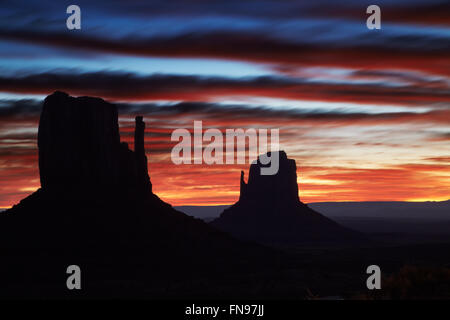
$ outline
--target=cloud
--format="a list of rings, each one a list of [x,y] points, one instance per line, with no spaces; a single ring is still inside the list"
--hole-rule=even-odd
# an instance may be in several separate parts
[[[446,132],[442,133],[432,133],[428,139],[427,140],[431,142],[443,142],[450,141],[450,132]],[[450,122],[449,120],[448,122]]]
[[[450,198],[450,190],[448,187],[448,181],[449,177],[445,175],[450,166],[438,165],[431,165],[410,163],[406,163],[395,166],[386,166],[382,168],[318,167],[320,166],[306,167],[301,167],[302,172],[301,175],[308,179],[313,179],[318,182],[314,184],[305,183],[302,190],[306,190],[306,198],[321,199],[317,201],[329,201],[326,199],[333,199],[333,201],[388,201],[392,200],[399,201],[408,201],[420,200],[428,198],[445,200]],[[336,182],[329,184],[325,183],[321,184],[320,180]],[[301,179],[300,180],[300,188],[302,188]]]
[[[446,1],[434,1],[414,2],[410,1],[406,4],[386,3],[379,4],[382,11],[382,17],[383,21],[412,24],[449,26],[450,24],[447,12],[450,12],[450,4]],[[329,10],[317,8],[315,11],[318,13],[323,12],[330,16],[338,16],[346,18],[360,19],[363,5],[358,6],[354,5],[343,5],[338,7],[333,7],[333,10]],[[369,3],[368,1],[366,7]]]
[[[250,20],[261,19],[272,21],[292,19],[291,20],[322,17],[331,18],[342,18],[358,20],[365,16],[365,9],[373,2],[367,1],[345,1],[336,6],[334,0],[298,1],[256,0],[212,0],[206,1],[178,0],[174,1],[154,0],[149,1],[129,0],[125,2],[105,0],[96,1],[94,5],[90,0],[78,0],[77,4],[91,13],[99,15],[101,20],[104,16],[110,19],[119,16],[131,19],[152,19],[169,16],[184,19],[204,17],[210,17],[237,18]],[[382,8],[383,20],[391,22],[415,24],[442,25],[449,25],[447,13],[450,9],[448,2],[444,0],[400,1],[380,0],[376,3]],[[6,16],[10,24],[24,16],[34,24],[42,20],[48,23],[53,21],[56,13],[60,11],[61,6],[46,1],[45,6],[39,2],[20,0],[4,1],[3,7],[8,8],[10,12],[19,11],[22,15],[11,14]]]
[[[175,128],[187,123],[192,124],[193,120],[207,120],[209,125],[220,127],[244,127],[258,124],[269,126],[298,126],[302,125],[345,126],[361,125],[366,126],[388,124],[424,123],[448,125],[450,118],[450,109],[437,109],[424,112],[386,112],[370,113],[354,111],[346,111],[319,109],[291,108],[264,106],[255,106],[200,102],[181,102],[167,104],[145,103],[117,103],[118,110],[121,117],[121,131],[128,134],[133,132],[133,122],[123,122],[127,118],[131,119],[133,115],[144,115],[150,122],[148,127],[153,127],[154,133],[162,135],[170,132],[170,128]],[[37,124],[42,102],[35,100],[12,100],[8,101],[0,101],[4,106],[0,108],[0,123],[8,124],[29,121],[31,125]],[[25,136],[29,136],[30,132],[24,132]]]
[[[40,114],[42,105],[42,101],[34,99],[21,99],[15,100],[11,99],[7,100],[0,100],[0,118],[25,118],[34,117]]]
[[[424,160],[440,163],[449,163],[450,165],[450,157],[440,156],[442,157],[432,157],[424,158]]]
[[[336,41],[332,43],[309,43],[305,41],[290,40],[270,34],[270,29],[266,33],[258,31],[216,31],[206,32],[201,30],[164,36],[155,36],[147,38],[131,36],[116,39],[79,34],[50,32],[41,32],[14,29],[0,31],[0,39],[28,42],[35,44],[76,50],[115,54],[141,56],[153,56],[182,58],[211,58],[243,61],[256,63],[275,64],[294,66],[313,66],[336,67],[354,69],[377,69],[381,66],[385,69],[397,69],[414,70],[449,76],[450,72],[450,60],[447,49],[450,45],[450,38],[438,35],[412,34],[390,34],[369,38],[356,38],[351,41]]]
[[[413,85],[397,86],[388,86],[379,83],[375,84],[336,83],[312,82],[305,79],[295,79],[284,77],[272,77],[268,76],[236,79],[216,77],[161,75],[140,76],[129,73],[102,72],[66,74],[61,72],[55,73],[48,72],[15,77],[0,77],[0,91],[13,93],[32,94],[48,94],[56,90],[66,91],[73,95],[82,95],[99,96],[110,100],[123,101],[171,100],[178,101],[210,101],[233,96],[252,96],[302,100],[310,100],[334,102],[348,102],[357,103],[420,106],[437,103],[447,103],[450,99],[450,92],[445,88],[430,88]]]

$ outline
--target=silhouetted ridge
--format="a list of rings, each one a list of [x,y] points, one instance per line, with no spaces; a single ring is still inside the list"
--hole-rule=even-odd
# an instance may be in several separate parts
[[[210,223],[216,227],[230,233],[238,238],[266,243],[308,243],[333,242],[344,242],[362,239],[361,235],[343,227],[313,210],[299,200],[295,159],[289,159],[284,151],[277,151],[279,158],[279,171],[273,175],[262,175],[260,169],[264,166],[270,166],[262,164],[260,156],[250,167],[248,183],[245,183],[244,172],[241,172],[239,201],[229,208],[224,210],[220,217]],[[266,156],[276,157],[270,153]]]
[[[117,107],[99,98],[81,97],[75,98],[61,92],[56,92],[45,99],[40,120],[38,139],[41,188],[15,205],[0,216],[0,258],[8,263],[0,265],[0,296],[75,297],[74,293],[66,289],[64,275],[68,266],[74,264],[79,265],[85,278],[82,296],[121,297],[132,296],[147,297],[178,294],[191,291],[191,279],[198,278],[214,281],[227,273],[253,272],[254,268],[267,268],[267,263],[260,262],[273,251],[254,245],[241,242],[199,220],[188,216],[176,210],[153,194],[148,172],[144,144],[145,124],[142,117],[136,117],[133,152],[126,143],[120,142]],[[33,271],[23,273],[23,268],[29,266]]]
[[[184,255],[190,252],[196,255],[206,251],[235,250],[235,240],[198,219],[192,218],[176,210],[152,193],[152,187],[147,169],[147,159],[144,146],[145,124],[141,116],[136,116],[134,142],[134,151],[130,150],[127,144],[120,141],[117,106],[99,98],[83,97],[74,98],[63,92],[56,92],[45,99],[39,125],[38,141],[41,188],[2,215],[1,227],[6,229],[0,236],[7,237],[10,244],[21,247],[66,247],[89,248],[93,246],[111,249],[118,246],[135,248],[142,247],[151,248],[164,255],[166,250]]]

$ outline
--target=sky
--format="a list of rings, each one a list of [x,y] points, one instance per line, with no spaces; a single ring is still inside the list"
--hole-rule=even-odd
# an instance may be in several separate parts
[[[450,22],[448,1],[428,0],[376,1],[381,10],[381,30],[368,30],[366,9],[371,1],[234,0],[136,1],[46,1],[2,0],[0,8],[0,208],[10,207],[40,187],[37,148],[37,128],[43,99],[57,89],[75,96],[97,96],[118,104],[121,136],[132,147],[134,116],[143,114],[146,125],[145,144],[154,192],[172,205],[209,205],[230,204],[238,200],[240,169],[248,175],[248,165],[174,165],[169,154],[176,143],[171,141],[171,133],[178,128],[192,129],[194,120],[202,120],[204,128],[217,128],[223,132],[229,128],[280,129],[280,149],[296,160],[300,199],[305,202],[338,201],[438,201],[450,199]],[[81,30],[68,30],[66,7],[76,3],[81,9]]]

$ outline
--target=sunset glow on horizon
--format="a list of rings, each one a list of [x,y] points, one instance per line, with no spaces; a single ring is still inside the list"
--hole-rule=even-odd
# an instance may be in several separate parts
[[[262,5],[232,0],[234,10],[223,1],[181,1],[179,8],[160,2],[158,8],[131,0],[126,3],[101,1],[95,6],[86,1],[77,1],[83,12],[83,29],[73,33],[65,28],[65,7],[51,2],[29,2],[0,8],[0,208],[9,208],[40,187],[38,166],[37,131],[43,98],[57,90],[76,96],[97,96],[118,105],[121,139],[132,147],[135,115],[143,115],[146,126],[145,144],[153,191],[162,199],[172,205],[230,205],[238,200],[240,171],[244,169],[246,181],[250,164],[218,165],[175,165],[169,156],[176,142],[171,141],[171,133],[178,128],[193,129],[194,120],[201,120],[205,129],[216,128],[224,132],[229,128],[280,129],[280,150],[285,150],[289,158],[296,160],[300,199],[304,202],[359,201],[442,201],[450,199],[450,27],[450,20],[442,18],[442,6],[450,7],[442,1],[379,1],[384,18],[381,30],[368,30],[365,26],[365,1],[351,1],[332,12],[323,9],[329,3],[320,0],[311,5],[302,1],[283,2],[268,0]],[[431,14],[417,15],[420,10]]]

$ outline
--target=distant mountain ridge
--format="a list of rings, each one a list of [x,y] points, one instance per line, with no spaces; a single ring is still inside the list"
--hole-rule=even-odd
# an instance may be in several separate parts
[[[446,219],[450,220],[450,200],[444,201],[409,202],[401,201],[379,201],[357,202],[318,202],[306,203],[309,207],[320,212],[324,215],[331,218],[348,217],[369,217],[398,218],[431,219]],[[232,205],[220,205],[216,206],[175,206],[176,209],[196,218],[217,218],[222,211],[230,207]]]
[[[332,202],[310,203],[309,206],[322,212],[330,217],[340,217],[344,216],[361,217],[395,218],[433,219],[450,219],[450,200],[445,201],[409,202],[394,201],[366,202]]]

